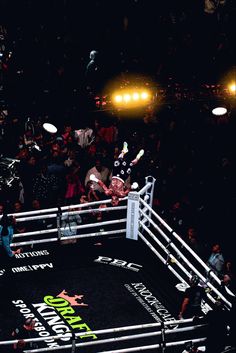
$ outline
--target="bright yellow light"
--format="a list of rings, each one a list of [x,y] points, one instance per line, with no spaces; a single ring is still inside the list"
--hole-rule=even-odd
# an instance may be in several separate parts
[[[148,93],[146,92],[142,92],[141,94],[141,98],[145,100],[146,99],[148,98]]]
[[[229,85],[229,88],[230,92],[235,93],[236,91],[236,84],[234,83],[233,83]]]
[[[129,108],[133,109],[147,105],[150,100],[151,96],[151,91],[144,87],[126,87],[128,88],[118,90],[113,93],[112,98],[113,103],[118,107],[129,109]]]
[[[133,98],[133,100],[137,101],[139,98],[139,93],[136,92],[132,94],[134,95],[132,96]]]
[[[123,97],[123,98],[125,102],[129,102],[131,99],[131,98],[130,94],[125,94]]]
[[[115,95],[115,101],[118,103],[122,102],[123,98],[121,95],[117,95],[116,97]]]

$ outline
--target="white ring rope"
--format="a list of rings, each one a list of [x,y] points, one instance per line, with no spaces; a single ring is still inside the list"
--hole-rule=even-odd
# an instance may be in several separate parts
[[[166,260],[151,243],[146,238],[139,229],[137,231],[139,237],[174,275],[182,283],[189,286],[185,279],[171,265],[176,265],[188,279],[193,276],[183,265],[179,260],[179,256],[191,270],[198,275],[201,280],[216,294],[230,306],[232,305],[191,263],[157,224],[151,218],[152,214],[182,246],[195,258],[218,284],[222,282],[201,259],[163,219],[150,207],[153,195],[153,183],[146,181],[146,185],[138,192],[131,193],[138,197],[139,227],[143,229],[162,250],[168,256]],[[12,214],[15,218],[17,223],[22,222],[54,218],[57,223],[57,228],[15,234],[14,238],[22,238],[37,235],[57,233],[57,237],[51,238],[31,240],[12,244],[11,246],[39,244],[47,242],[58,242],[62,243],[67,240],[126,233],[127,229],[123,229],[106,231],[102,229],[98,232],[65,236],[60,233],[66,228],[60,227],[61,217],[80,214],[93,213],[122,210],[128,209],[127,205],[123,206],[99,208],[90,208],[86,210],[82,210],[82,208],[111,203],[111,199],[87,203],[33,211],[24,212]],[[79,337],[82,335],[101,334],[131,330],[167,326],[173,324],[188,324],[194,321],[193,319],[175,320],[160,323],[156,323],[129,326],[85,332],[81,332],[73,334],[69,333],[61,335],[47,337],[58,339],[68,337]],[[75,344],[76,347],[82,347],[107,343],[131,340],[153,336],[162,335],[162,329],[158,331],[97,340],[84,342]],[[115,224],[125,223],[130,215],[127,214],[127,218],[125,218],[101,222],[71,226],[70,230],[84,229]],[[163,347],[162,343],[152,345],[127,348],[109,351],[104,351],[99,353],[115,353],[134,352]],[[25,352],[32,353],[61,350],[72,348],[73,339],[71,344],[55,347],[51,347],[27,350]],[[201,327],[206,326],[205,325],[188,326],[180,328],[171,329],[164,329],[166,334],[190,331],[194,331]],[[146,225],[151,224],[166,241],[168,245],[164,245]],[[167,347],[182,345],[190,340],[172,342],[164,342],[166,348]],[[46,337],[40,337],[33,339],[25,339],[24,342],[44,341]],[[16,343],[20,340],[13,340],[9,341],[0,341],[0,345],[4,345]],[[190,339],[194,343],[204,342],[206,338]],[[170,252],[170,248],[176,252],[178,259]],[[207,292],[207,296],[215,303],[215,299]],[[122,201],[129,199],[126,197],[118,200]],[[150,205],[145,201],[149,201]],[[151,189],[150,193],[147,192]]]
[[[204,268],[217,282],[219,284],[221,284],[221,281],[201,259],[182,239],[178,234],[174,232],[160,216],[146,203],[141,199],[140,200],[142,204],[144,204],[151,213],[171,232],[175,238],[181,242],[181,243],[194,257]],[[217,294],[226,302],[231,306],[231,302],[230,304],[223,296],[212,284],[207,281],[207,284],[205,277],[199,273],[195,267],[192,268],[194,268],[194,272]],[[234,296],[234,295],[230,290],[230,294]]]
[[[204,267],[206,271],[210,273],[210,275],[219,283],[217,284],[221,284],[221,280],[216,276],[214,272],[211,271],[211,270],[199,256],[193,251],[191,247],[190,248],[177,233],[160,217],[143,199],[140,199],[140,201],[158,220],[162,225],[166,227],[166,228],[181,244],[182,245],[189,251],[200,264]]]
[[[160,331],[156,331],[154,332],[137,334],[133,335],[123,336],[112,338],[105,339],[101,339],[96,341],[90,341],[81,343],[77,343],[76,342],[75,347],[83,347],[96,345],[108,343],[115,343],[117,342],[130,340],[144,338],[156,336],[160,336],[162,332]],[[204,325],[198,325],[194,326],[181,328],[175,328],[174,333],[176,333],[192,331],[196,330],[201,327],[206,326]],[[58,347],[54,347],[50,348],[50,351],[55,351],[60,350],[67,349],[71,348],[71,344],[67,344],[69,345],[65,345]],[[48,351],[48,348],[39,348],[41,349],[35,349],[25,351],[28,353],[33,353],[44,352]],[[174,330],[167,330],[166,329],[165,334],[169,334],[174,332],[172,331]],[[90,334],[92,333],[90,330]]]
[[[125,218],[121,219],[114,220],[108,221],[106,221],[94,223],[85,224],[81,225],[73,226],[70,227],[71,230],[84,229],[92,227],[102,226],[105,225],[109,225],[119,223],[125,223],[127,219]],[[54,228],[54,229],[45,230],[29,232],[24,233],[20,233],[14,234],[13,239],[15,238],[26,237],[32,235],[43,234],[57,232],[58,230],[58,228]],[[64,230],[64,226],[59,229]]]
[[[112,211],[123,210],[127,209],[127,206],[115,206],[117,207],[113,207],[99,208],[91,209],[76,211],[64,212],[60,215],[62,216],[69,215],[67,216],[72,215],[92,213],[105,212]],[[43,219],[56,218],[58,214],[54,213],[53,214],[43,215],[21,218],[16,219],[16,221],[17,223],[27,221],[31,221]]]
[[[161,248],[167,255],[171,263],[176,263],[179,268],[186,274],[188,278],[192,278],[191,277],[190,271],[189,273],[184,266],[177,260],[175,256],[173,256],[161,242],[153,233],[147,226],[146,227],[143,221],[140,221],[140,224],[143,228],[151,237]],[[149,217],[145,215],[148,220],[150,220],[150,218]]]
[[[171,264],[166,264],[166,261],[153,246],[143,235],[141,232],[138,232],[140,237],[146,244],[154,253],[169,269],[181,282],[187,285],[187,283],[173,268],[169,265]]]
[[[186,257],[183,256],[183,258],[188,266],[194,271],[205,284],[209,287],[222,299],[231,307],[232,307],[232,304],[212,285],[196,268],[188,261]],[[140,223],[142,226],[153,239],[157,244],[161,246],[163,250],[166,249],[160,241],[158,241],[154,234],[140,221]],[[170,253],[167,251],[166,251],[170,258],[172,257],[175,262],[189,278],[192,275],[184,268],[182,264],[180,264],[178,260]],[[144,216],[151,222],[152,220],[146,215]]]
[[[53,238],[38,240],[32,240],[25,242],[12,243],[11,245],[12,247],[37,244],[43,243],[54,242],[62,241],[61,242],[72,239],[80,239],[84,238],[95,237],[105,235],[119,234],[126,233],[126,229],[119,229],[121,230],[105,231],[99,231],[99,232],[83,234],[79,235],[67,236],[62,236],[59,240],[57,236],[57,238]]]
[[[163,346],[160,344],[156,344],[152,345],[142,346],[137,347],[127,348],[109,351],[105,351],[99,352],[97,353],[125,353],[142,351],[146,350],[150,350],[158,348],[160,348]],[[181,346],[185,344],[190,340],[186,340],[188,341],[179,341],[166,343],[166,347]],[[206,341],[206,338],[197,338],[199,339],[194,339],[190,341],[193,343],[202,343]]]
[[[158,257],[167,267],[182,283],[185,283],[185,285],[189,286],[187,282],[173,269],[172,264],[171,262],[167,262],[157,251],[152,245],[151,243],[146,240],[142,233],[139,232],[139,235],[141,238],[149,247]],[[212,297],[210,293],[207,293],[207,297],[214,303],[217,301]],[[155,237],[153,233],[149,230],[148,229],[148,233],[152,233],[152,237],[155,241],[156,241],[156,238],[153,238],[154,237]],[[180,267],[179,265],[180,268],[183,267],[179,262]],[[191,275],[188,271],[189,276],[191,277]],[[145,225],[144,228],[147,228]],[[178,262],[176,262],[177,264],[178,265]],[[172,258],[174,259],[173,256]]]
[[[85,207],[97,205],[111,203],[112,200],[110,199],[106,199],[108,200],[104,200],[89,202],[81,204],[72,205],[66,206],[62,206],[61,209],[62,211],[69,210],[76,208],[83,208]],[[44,214],[45,213],[56,212],[58,211],[58,207],[53,207],[55,208],[44,209],[40,210],[30,211],[15,213],[11,213],[8,215],[13,216],[16,218],[23,216],[30,215]],[[119,201],[122,201],[127,200],[127,197],[123,197],[125,198],[119,198]],[[2,217],[1,215],[0,218]]]
[[[94,334],[106,334],[115,332],[121,332],[133,330],[146,329],[160,327],[164,324],[166,326],[184,324],[188,324],[193,322],[194,321],[193,317],[188,319],[174,320],[166,321],[162,323],[158,322],[145,324],[134,325],[119,327],[92,331],[88,331],[77,333],[75,333],[76,338],[77,337]],[[66,337],[72,337],[72,333],[67,333],[63,334],[59,334],[54,336],[47,336],[47,339],[55,339],[55,340]],[[40,337],[38,338],[32,338],[24,339],[25,342],[35,342],[44,341],[46,337]],[[6,341],[0,341],[0,346],[3,345],[8,345],[13,344],[18,342],[18,340],[10,340]]]

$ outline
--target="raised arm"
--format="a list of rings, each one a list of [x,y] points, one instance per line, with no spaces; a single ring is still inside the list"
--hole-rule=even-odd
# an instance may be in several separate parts
[[[102,187],[102,188],[104,191],[106,195],[110,195],[111,193],[111,192],[104,183],[100,180],[93,174],[90,175],[90,180],[95,182],[98,183],[99,186]]]

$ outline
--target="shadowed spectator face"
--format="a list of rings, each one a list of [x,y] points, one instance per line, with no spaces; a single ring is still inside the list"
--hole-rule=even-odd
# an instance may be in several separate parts
[[[2,216],[4,209],[3,205],[1,205],[0,203],[0,213]]]
[[[51,148],[51,154],[54,156],[59,156],[60,154],[60,145],[58,143],[54,143]]]
[[[96,168],[98,172],[101,172],[102,168],[102,165],[100,160],[96,160],[95,165]]]
[[[80,203],[82,204],[83,203],[87,203],[88,201],[87,196],[86,195],[82,195],[80,198]]]
[[[226,274],[223,276],[223,282],[225,286],[226,284],[226,286],[230,284],[231,280],[230,276]]]
[[[20,151],[17,156],[18,159],[23,160],[28,158],[29,153],[27,149],[25,148],[21,150]]]
[[[215,244],[214,246],[213,244],[212,251],[214,253],[219,253],[221,250],[219,244]]]
[[[14,212],[21,212],[22,210],[22,204],[18,201],[14,203]]]
[[[119,202],[119,198],[116,196],[112,196],[111,198],[111,202],[112,206],[118,206]]]
[[[28,161],[28,164],[34,166],[36,165],[36,161],[35,157],[31,156]]]
[[[37,200],[33,200],[32,202],[32,206],[34,210],[38,210],[42,207],[40,207],[40,202]]]
[[[196,232],[194,228],[189,228],[188,231],[188,237],[189,239],[196,238]]]
[[[72,129],[73,128],[69,125],[67,125],[66,127],[65,125],[64,132],[67,133],[71,133]]]
[[[33,320],[32,320],[28,322],[27,320],[25,324],[26,325],[24,325],[27,330],[30,331],[34,330],[35,326],[35,321]]]

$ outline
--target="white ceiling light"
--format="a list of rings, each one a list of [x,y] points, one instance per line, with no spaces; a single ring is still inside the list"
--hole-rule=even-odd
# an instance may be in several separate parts
[[[57,132],[57,130],[56,126],[52,125],[54,124],[48,123],[44,123],[43,126],[44,129],[48,132],[53,134]]]
[[[213,109],[212,112],[214,115],[219,116],[223,115],[227,113],[227,109],[224,107],[217,107]]]

